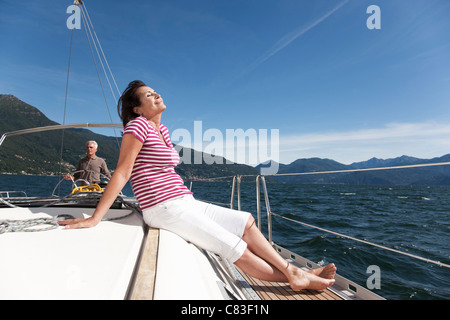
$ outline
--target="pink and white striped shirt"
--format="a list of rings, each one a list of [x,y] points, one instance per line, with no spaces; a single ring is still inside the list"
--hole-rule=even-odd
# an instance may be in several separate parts
[[[181,177],[175,172],[175,168],[179,162],[180,158],[170,139],[168,130],[164,125],[160,124],[160,130],[165,143],[160,139],[158,131],[143,117],[138,117],[128,122],[125,127],[123,134],[133,134],[143,145],[136,159],[131,176],[132,189],[136,197],[140,204],[142,210],[149,208],[161,202],[188,194],[192,194],[185,185]]]

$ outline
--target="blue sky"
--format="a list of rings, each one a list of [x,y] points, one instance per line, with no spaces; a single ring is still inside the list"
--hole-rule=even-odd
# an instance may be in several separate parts
[[[143,80],[162,95],[167,106],[162,122],[173,132],[181,127],[193,133],[194,121],[202,121],[202,130],[214,129],[225,133],[227,129],[279,130],[278,161],[288,164],[298,158],[320,157],[333,159],[346,164],[375,157],[386,159],[404,155],[426,158],[441,156],[450,152],[450,0],[275,0],[109,1],[95,1],[85,0],[85,4],[120,91],[133,79]],[[0,93],[11,94],[38,108],[54,121],[63,122],[70,35],[66,22],[70,15],[65,11],[72,1],[26,1],[0,0]],[[66,117],[66,123],[93,122],[110,122],[84,29],[74,31]],[[370,4],[380,7],[380,29],[369,29],[366,24],[372,14],[366,12]],[[106,81],[102,79],[113,122],[119,122],[115,104]]]

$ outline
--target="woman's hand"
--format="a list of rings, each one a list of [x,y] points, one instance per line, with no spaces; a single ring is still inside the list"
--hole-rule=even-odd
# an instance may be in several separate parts
[[[67,229],[90,228],[96,226],[107,212],[117,197],[117,196],[130,178],[134,163],[142,147],[143,143],[132,134],[125,134],[122,139],[121,148],[117,167],[102,196],[92,217],[85,219],[70,219],[57,222]]]
[[[89,218],[83,219],[70,219],[59,221],[58,224],[62,226],[65,226],[65,229],[70,229],[89,228],[94,227],[100,222],[98,221],[92,217]]]

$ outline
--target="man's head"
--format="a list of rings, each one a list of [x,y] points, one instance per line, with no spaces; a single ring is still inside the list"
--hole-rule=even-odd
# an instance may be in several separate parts
[[[96,141],[88,141],[86,144],[86,154],[88,158],[92,158],[95,157],[96,152],[98,147],[98,145]]]

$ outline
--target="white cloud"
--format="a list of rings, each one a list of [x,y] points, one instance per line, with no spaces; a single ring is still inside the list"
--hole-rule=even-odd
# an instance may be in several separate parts
[[[208,129],[204,132],[200,120],[194,123],[197,127],[192,132],[186,129],[177,129],[172,132],[172,141],[177,144],[222,157],[237,163],[245,163],[253,166],[270,159],[284,164],[288,164],[300,158],[310,158],[315,157],[332,159],[344,164],[350,164],[354,162],[365,161],[373,157],[387,159],[406,155],[414,157],[428,159],[441,156],[450,153],[450,124],[434,122],[410,123],[389,123],[383,127],[339,132],[335,131],[292,135],[284,135],[282,130],[266,130],[246,129],[228,129],[223,132],[218,129]]]
[[[315,133],[298,135],[290,135],[284,136],[280,131],[280,143],[279,150],[281,163],[289,163],[299,158],[319,157],[332,159],[342,163],[349,164],[353,162],[364,161],[374,157],[386,159],[406,155],[421,158],[431,158],[450,153],[450,124],[445,124],[434,122],[424,122],[422,123],[389,123],[385,127],[342,132]]]

